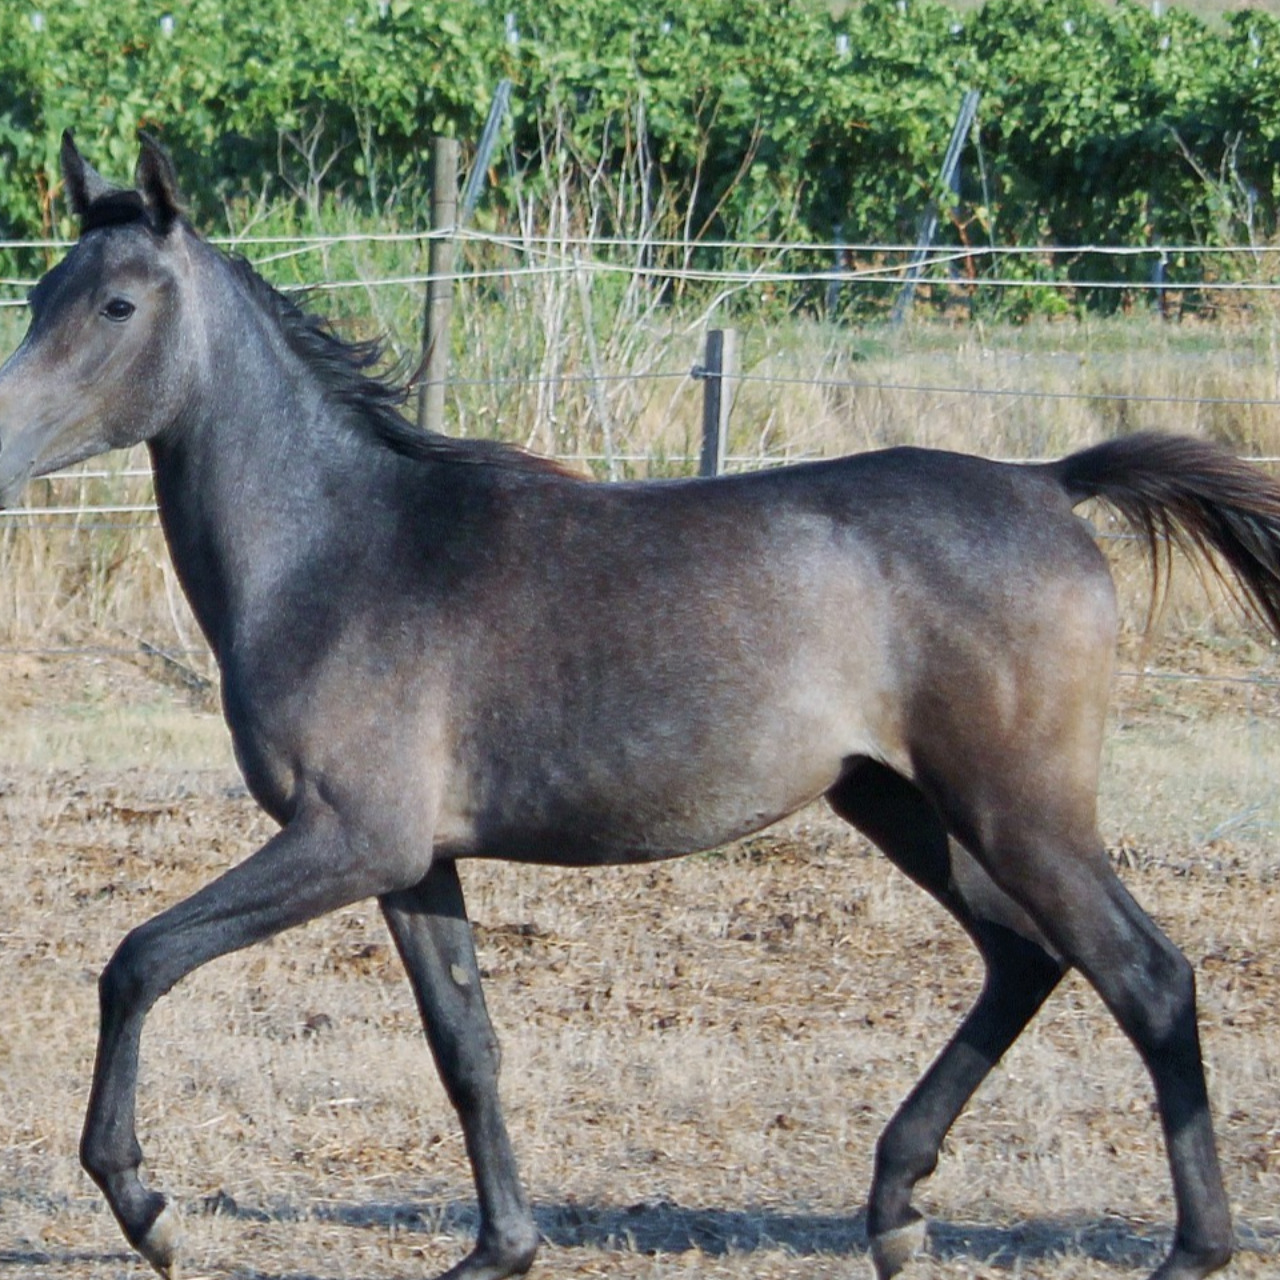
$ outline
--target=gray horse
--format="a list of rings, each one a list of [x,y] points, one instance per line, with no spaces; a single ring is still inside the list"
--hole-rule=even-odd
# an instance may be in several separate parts
[[[135,1105],[141,1027],[153,1002],[201,964],[355,901],[376,896],[411,980],[435,1061],[463,1128],[480,1204],[478,1240],[451,1280],[498,1280],[529,1268],[539,1239],[499,1107],[497,1046],[485,1007],[456,865],[476,856],[584,867],[673,857],[733,840],[822,797],[955,915],[984,956],[988,978],[974,1009],[879,1139],[867,1214],[880,1280],[900,1269],[924,1235],[911,1195],[966,1101],[1071,965],[1086,975],[1137,1048],[1154,1081],[1176,1191],[1177,1230],[1159,1280],[1196,1280],[1228,1262],[1233,1239],[1205,1091],[1191,967],[1115,879],[1095,826],[1095,795],[1118,616],[1109,568],[1073,505],[1101,497],[1133,521],[1158,561],[1168,540],[1220,555],[1266,622],[1280,635],[1280,487],[1220,449],[1192,439],[1145,435],[1105,443],[1049,465],[1017,466],[909,448],[719,480],[599,485],[514,449],[418,433],[397,412],[402,390],[369,374],[375,351],[346,343],[190,228],[164,151],[144,139],[133,190],[109,186],[66,139],[61,163],[81,238],[32,291],[30,332],[0,373],[0,502],[12,501],[27,479],[108,450],[146,440],[172,560],[221,670],[226,717],[249,789],[281,830],[245,862],[127,935],[101,975],[101,1030],[81,1154],[132,1244],[165,1276],[176,1265],[176,1213],[140,1180]]]

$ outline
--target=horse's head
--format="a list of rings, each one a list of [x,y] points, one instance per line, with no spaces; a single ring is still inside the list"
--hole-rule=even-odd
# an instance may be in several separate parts
[[[68,201],[80,224],[80,238],[65,258],[41,279],[30,295],[31,321],[23,343],[0,370],[0,508],[15,498],[27,479],[112,449],[153,438],[179,417],[202,346],[185,302],[192,265],[190,248],[196,241],[183,219],[172,167],[165,152],[148,138],[143,141],[133,189],[112,187],[83,160],[68,133],[63,140],[61,159]]]

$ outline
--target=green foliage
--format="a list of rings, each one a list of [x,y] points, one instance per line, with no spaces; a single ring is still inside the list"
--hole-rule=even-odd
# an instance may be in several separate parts
[[[173,151],[199,219],[213,228],[247,202],[342,200],[365,212],[421,221],[427,193],[426,151],[432,134],[476,140],[498,79],[507,75],[517,86],[489,216],[499,224],[516,218],[521,200],[607,187],[612,198],[587,200],[593,231],[695,236],[705,242],[779,238],[820,244],[837,234],[859,242],[909,242],[929,201],[944,205],[943,237],[990,244],[1195,243],[1274,236],[1280,197],[1280,19],[1246,10],[1211,28],[1179,8],[1157,17],[1135,0],[990,0],[980,9],[954,10],[932,0],[869,0],[836,16],[817,0],[315,0],[187,0],[166,14],[153,0],[26,0],[0,8],[0,237],[70,231],[57,200],[57,143],[68,126],[107,174],[127,175],[139,127],[154,130]],[[984,95],[958,195],[935,190],[941,158],[964,89]],[[1120,282],[1151,264],[1117,257],[1110,269]],[[723,263],[729,251],[708,247],[694,261]],[[509,10],[521,38],[506,39]]]

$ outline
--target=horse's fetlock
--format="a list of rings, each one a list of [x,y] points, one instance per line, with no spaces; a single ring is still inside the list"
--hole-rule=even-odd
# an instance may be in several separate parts
[[[531,1218],[523,1218],[499,1227],[489,1222],[484,1226],[474,1251],[466,1261],[457,1268],[447,1273],[441,1280],[474,1276],[508,1277],[526,1274],[531,1268],[542,1239]]]
[[[923,1131],[922,1127],[911,1125],[901,1113],[884,1130],[876,1143],[874,1173],[876,1185],[911,1187],[934,1172],[938,1158],[938,1149],[931,1135]]]
[[[540,1235],[533,1223],[527,1222],[514,1229],[507,1229],[503,1234],[502,1251],[512,1268],[514,1274],[523,1274],[531,1267],[540,1244]]]
[[[121,1150],[98,1135],[91,1135],[86,1132],[81,1138],[79,1156],[81,1166],[99,1186],[105,1189],[108,1183],[122,1175],[135,1175],[141,1164],[142,1152],[135,1136],[131,1138]]]
[[[1234,1248],[1233,1234],[1229,1227],[1223,1232],[1216,1233],[1194,1242],[1178,1239],[1169,1263],[1175,1268],[1170,1274],[1174,1276],[1201,1277],[1206,1276],[1227,1266],[1233,1256]]]

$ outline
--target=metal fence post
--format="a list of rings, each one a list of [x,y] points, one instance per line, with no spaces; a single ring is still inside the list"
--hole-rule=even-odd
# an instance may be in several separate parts
[[[699,476],[714,476],[723,473],[736,373],[737,335],[734,329],[708,330],[704,363],[693,370],[693,375],[704,382],[703,434]]]
[[[463,192],[460,226],[466,226],[477,203],[500,126],[509,106],[513,83],[504,77],[497,86],[472,167]]]
[[[936,200],[930,202],[923,217],[916,247],[911,256],[903,285],[891,314],[891,323],[896,326],[901,325],[910,309],[916,288],[937,227],[939,212]],[[956,180],[962,151],[975,117],[980,99],[979,91],[970,89],[965,93],[951,136],[938,180],[938,191],[951,188]]]

